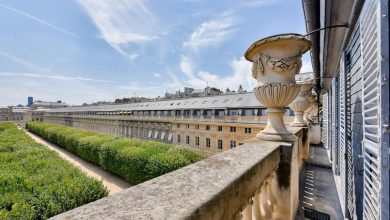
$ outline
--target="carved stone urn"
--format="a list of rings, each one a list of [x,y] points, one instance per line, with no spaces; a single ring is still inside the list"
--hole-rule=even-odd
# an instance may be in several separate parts
[[[311,43],[304,36],[297,34],[281,34],[264,38],[253,43],[248,49],[245,54],[245,58],[253,63],[252,70],[252,75],[257,81],[257,85],[254,89],[254,93],[259,102],[267,108],[268,121],[266,128],[257,134],[256,138],[264,140],[275,141],[296,141],[295,135],[288,131],[285,126],[283,118],[285,111],[285,107],[291,103],[296,97],[300,90],[300,86],[295,83],[295,75],[300,72],[301,64],[301,55],[311,48]]]
[[[305,121],[309,123],[313,121],[314,120],[313,117],[314,116],[317,114],[318,107],[316,101],[316,95],[312,94],[311,93],[308,97],[309,101],[310,101],[310,105],[304,112],[304,117],[303,117]]]
[[[293,122],[289,125],[292,127],[307,127],[307,123],[304,121],[303,116],[305,111],[310,107],[311,103],[310,97],[312,92],[311,91],[313,85],[311,84],[300,84],[300,90],[298,95],[294,100],[289,106],[294,112],[295,116]]]

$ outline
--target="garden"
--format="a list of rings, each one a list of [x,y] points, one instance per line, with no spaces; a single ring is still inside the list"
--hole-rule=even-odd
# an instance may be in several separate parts
[[[68,162],[64,160],[55,152],[48,149],[44,146],[35,142],[21,130],[17,128],[15,124],[11,123],[0,122],[0,219],[46,219],[50,217],[85,204],[99,199],[108,195],[108,190],[102,185],[101,181],[88,177],[77,168]]]
[[[69,127],[41,122],[28,122],[27,126],[28,130],[61,147],[66,149],[95,164],[112,173],[119,175],[133,184],[137,184],[175,170],[201,160],[205,157],[199,152],[190,149],[184,146],[177,146],[167,143],[114,136],[93,131],[87,131]]]

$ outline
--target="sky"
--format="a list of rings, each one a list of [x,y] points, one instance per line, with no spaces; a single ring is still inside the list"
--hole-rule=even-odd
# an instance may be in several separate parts
[[[204,0],[45,0],[0,0],[0,105],[9,105],[26,104],[28,96],[33,96],[34,100],[55,101],[60,100],[69,104],[79,104],[100,101],[112,101],[118,98],[137,96],[151,97],[162,96],[167,92],[183,91],[184,86],[200,89],[207,85],[223,89],[237,90],[240,84],[248,91],[252,91],[256,81],[251,77],[251,64],[243,56],[246,50],[253,42],[267,36],[282,33],[306,33],[301,0],[222,0],[218,1]],[[303,58],[302,72],[312,71],[308,52]]]

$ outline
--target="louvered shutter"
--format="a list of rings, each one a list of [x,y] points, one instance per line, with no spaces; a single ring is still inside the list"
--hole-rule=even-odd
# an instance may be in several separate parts
[[[362,87],[361,80],[362,76],[361,45],[361,41],[360,26],[358,21],[355,27],[345,55],[345,79],[346,81],[344,85],[346,87],[345,98],[345,139],[345,167],[346,177],[345,181],[347,205],[347,211],[346,215],[352,219],[357,219],[357,216],[361,216],[362,214],[361,202],[363,193],[362,192],[362,176],[357,172],[362,169],[361,160],[357,155],[361,154],[362,128],[361,130],[362,124],[361,120],[362,114],[361,105]]]
[[[324,95],[323,96],[323,110],[322,115],[323,113],[322,122],[322,142],[325,148],[328,149],[328,139],[329,141],[328,133],[329,135],[328,129],[329,125],[328,127],[329,120],[328,122],[329,107],[329,103],[328,100],[329,96],[328,93]]]
[[[362,30],[362,48],[363,70],[363,146],[364,168],[364,192],[363,211],[364,219],[389,219],[389,163],[388,159],[389,151],[388,145],[389,135],[386,126],[388,126],[389,100],[388,75],[388,23],[383,24],[387,27],[387,33],[382,33],[381,28],[386,29],[380,23],[389,18],[381,18],[383,8],[388,16],[386,1],[368,0],[364,5],[360,21]],[[387,61],[382,59],[382,52],[387,54]],[[381,48],[387,45],[387,49],[383,50]]]
[[[339,175],[339,137],[338,139],[339,133],[339,80],[337,76],[333,81],[332,84],[332,88],[331,92],[332,102],[331,109],[332,113],[331,118],[332,122],[330,131],[331,131],[332,146],[331,150],[332,154],[332,165],[335,175]]]
[[[343,213],[346,213],[346,164],[345,162],[346,148],[347,116],[346,108],[347,110],[346,95],[346,81],[347,83],[346,77],[344,61],[344,55],[340,58],[339,71],[339,98],[340,96],[339,105],[339,136],[338,134],[339,142],[338,140],[339,146],[339,151],[338,155],[339,155],[338,159],[340,178],[340,189],[339,194],[341,206]]]

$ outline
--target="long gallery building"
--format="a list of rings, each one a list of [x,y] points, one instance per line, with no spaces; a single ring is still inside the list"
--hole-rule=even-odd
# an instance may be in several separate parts
[[[44,122],[59,124],[88,130],[92,130],[136,138],[162,141],[170,143],[190,146],[210,154],[236,147],[253,138],[261,129],[265,127],[267,119],[265,109],[255,97],[253,93],[244,93],[240,94],[235,94],[193,98],[114,105],[109,105],[61,108],[55,109],[45,112],[43,119]],[[286,121],[291,121],[292,117],[287,116],[293,114],[288,108],[286,114]]]

